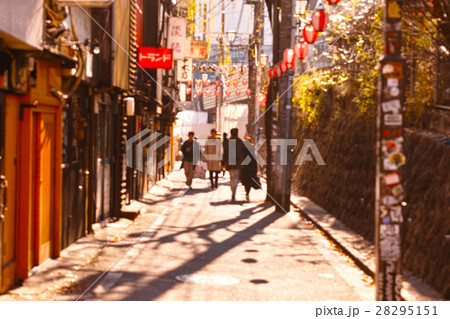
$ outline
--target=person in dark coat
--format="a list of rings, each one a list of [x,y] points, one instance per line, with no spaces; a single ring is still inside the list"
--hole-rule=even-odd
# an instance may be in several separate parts
[[[232,193],[231,201],[234,202],[236,199],[236,192],[238,184],[239,184],[241,168],[242,163],[245,158],[245,150],[246,148],[243,141],[238,137],[238,128],[234,128],[230,130],[231,137],[227,141],[224,148],[224,160],[226,168],[229,172],[230,176],[230,185]]]
[[[186,178],[186,182],[187,186],[191,187],[195,168],[196,164],[200,158],[201,154],[200,153],[200,148],[199,143],[194,140],[194,132],[188,132],[188,140],[182,145],[183,161],[182,165],[184,169]]]
[[[226,146],[227,148],[228,139],[227,137],[227,133],[223,133],[223,139],[222,144],[223,148],[222,148],[224,151]],[[221,176],[225,176],[226,169],[225,165],[225,161],[223,158],[222,163],[222,167],[223,175]]]
[[[246,199],[248,203],[250,201],[249,196],[250,191],[252,187],[256,189],[261,188],[259,179],[257,176],[257,162],[254,155],[254,148],[253,143],[251,137],[244,137],[244,143],[246,146],[244,160],[248,157],[251,161],[247,164],[243,164],[241,168],[241,172],[240,177],[241,181],[245,188],[246,194]]]

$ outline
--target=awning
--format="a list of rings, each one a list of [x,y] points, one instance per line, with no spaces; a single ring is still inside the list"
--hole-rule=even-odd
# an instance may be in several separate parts
[[[108,7],[114,3],[114,0],[56,0],[56,3],[61,6],[66,6],[64,5],[73,6],[77,6],[90,7],[101,8]]]

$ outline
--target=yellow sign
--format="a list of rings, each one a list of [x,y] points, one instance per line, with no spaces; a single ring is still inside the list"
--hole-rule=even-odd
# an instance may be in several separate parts
[[[387,15],[388,19],[401,19],[402,15],[401,14],[401,9],[399,3],[396,1],[388,1],[387,4]]]

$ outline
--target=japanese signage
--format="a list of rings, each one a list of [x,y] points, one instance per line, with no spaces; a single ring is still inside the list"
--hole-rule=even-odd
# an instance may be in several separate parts
[[[186,19],[179,17],[170,17],[169,21],[168,34],[168,48],[171,48],[173,51],[173,60],[179,60],[184,59],[186,52],[185,48],[186,30]]]
[[[192,81],[192,59],[183,59],[185,60],[181,60],[177,61],[177,81],[182,82],[188,81]]]
[[[207,45],[207,41],[196,40],[192,40],[191,42],[191,46],[190,53],[189,57],[193,59],[207,59],[208,57]]]
[[[142,68],[149,69],[172,69],[173,67],[172,49],[167,48],[145,47],[138,47],[138,63]]]

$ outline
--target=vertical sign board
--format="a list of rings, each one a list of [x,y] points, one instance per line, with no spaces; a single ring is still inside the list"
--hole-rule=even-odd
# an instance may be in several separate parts
[[[188,58],[185,59],[177,61],[177,81],[181,82],[192,81],[192,59]]]
[[[184,59],[186,52],[185,48],[186,44],[186,19],[179,17],[169,17],[168,34],[168,48],[171,48],[173,51],[173,60],[179,60]]]
[[[384,300],[388,301],[401,300],[402,272],[400,235],[401,225],[403,221],[402,206],[405,196],[402,184],[402,171],[405,164],[403,128],[405,111],[404,107],[405,63],[400,51],[401,47],[401,30],[402,24],[401,20],[402,14],[401,10],[402,0],[385,0],[384,21],[385,49],[386,53],[380,62],[379,86],[378,91],[377,148],[376,200],[375,205],[377,262],[376,273],[376,300]]]

